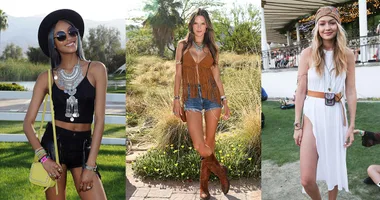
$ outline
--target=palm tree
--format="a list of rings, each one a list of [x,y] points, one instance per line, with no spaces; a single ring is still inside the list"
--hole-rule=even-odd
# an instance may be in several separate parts
[[[0,50],[1,48],[1,31],[5,31],[7,29],[8,25],[8,19],[7,21],[8,16],[5,13],[5,12],[0,9]]]
[[[177,26],[182,24],[183,20],[180,15],[178,11],[182,6],[182,3],[175,0],[152,0],[144,6],[144,11],[150,12],[149,16],[143,23],[144,26],[151,26],[153,30],[154,41],[158,48],[160,57],[164,57],[165,46],[170,44],[173,40],[174,36],[174,31]]]

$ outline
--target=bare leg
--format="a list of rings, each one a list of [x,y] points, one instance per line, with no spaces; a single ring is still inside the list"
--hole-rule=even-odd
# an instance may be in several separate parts
[[[202,157],[206,157],[210,156],[213,152],[211,148],[205,144],[202,122],[202,114],[201,112],[193,111],[186,111],[186,115],[188,128],[193,144],[194,148]]]
[[[373,165],[369,166],[367,170],[368,174],[375,184],[378,184],[380,181],[380,165]]]
[[[65,200],[66,198],[66,188],[67,172],[67,168],[65,164],[62,164],[62,171],[61,178],[57,180],[58,188],[58,195],[56,195],[56,186],[50,188],[45,192],[46,198],[48,200]]]
[[[92,189],[85,191],[79,191],[81,180],[82,167],[77,167],[79,168],[75,168],[71,169],[71,172],[74,180],[75,186],[79,195],[82,200],[106,200],[107,198],[101,181],[99,177],[96,175],[93,176],[93,184]]]
[[[210,110],[205,113],[206,129],[206,143],[213,151],[214,153],[215,149],[215,136],[218,123],[221,112],[221,109],[214,109]]]
[[[309,119],[305,115],[304,120],[303,133],[301,145],[300,150],[300,157],[301,179],[301,183],[305,190],[308,195],[314,200],[321,200],[321,196],[318,187],[316,183],[316,173],[318,157],[316,146],[316,141],[312,129],[312,125]]]
[[[333,190],[329,191],[328,192],[328,199],[331,200],[336,200],[337,198],[338,193],[338,189],[336,185]]]

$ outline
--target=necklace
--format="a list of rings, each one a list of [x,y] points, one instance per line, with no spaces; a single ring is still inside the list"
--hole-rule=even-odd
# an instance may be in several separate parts
[[[66,73],[64,69],[59,68],[57,71],[58,76],[54,76],[55,81],[56,80],[58,79],[58,85],[62,88],[64,88],[64,93],[68,94],[69,96],[66,100],[66,109],[65,116],[70,118],[70,121],[73,122],[75,118],[79,117],[78,104],[78,99],[73,95],[75,95],[77,91],[77,87],[83,79],[84,77],[81,68],[79,64],[79,60],[78,58],[78,62],[74,67],[71,73]]]
[[[332,80],[331,75],[332,77],[331,73],[334,68],[333,66],[332,68],[333,62],[334,61],[331,61],[330,66],[330,67],[327,66],[327,62],[325,60],[325,68],[326,66],[325,72],[327,68],[328,78],[329,78],[328,87],[328,92],[331,92],[331,78]]]
[[[204,47],[204,46],[203,42],[201,45],[199,45],[194,41],[193,40],[193,44],[197,52],[198,51],[202,51]]]

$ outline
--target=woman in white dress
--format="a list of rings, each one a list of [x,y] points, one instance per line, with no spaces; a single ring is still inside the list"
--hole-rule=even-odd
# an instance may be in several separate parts
[[[296,93],[295,110],[294,137],[295,142],[300,148],[300,158],[301,184],[308,195],[314,200],[320,200],[321,196],[316,181],[321,180],[325,181],[328,187],[328,195],[330,200],[337,198],[338,190],[344,189],[348,191],[348,183],[346,163],[346,148],[350,146],[354,140],[354,134],[356,107],[355,66],[355,61],[353,52],[346,45],[346,34],[341,25],[340,16],[336,8],[328,6],[320,8],[315,15],[315,27],[313,30],[313,36],[312,45],[302,51],[298,71],[298,85]],[[350,124],[347,120],[345,104],[346,98],[350,115]]]

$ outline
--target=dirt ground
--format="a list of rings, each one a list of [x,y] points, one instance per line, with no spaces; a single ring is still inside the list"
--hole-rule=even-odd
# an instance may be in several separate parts
[[[292,163],[288,163],[280,167],[272,161],[264,160],[266,161],[262,161],[262,178],[261,182],[262,190],[262,200],[305,200],[312,199],[306,195],[302,193],[302,187],[300,182],[300,178],[299,161]],[[361,198],[350,193],[343,191],[339,191],[338,198],[340,200],[361,200]],[[323,182],[318,182],[318,184],[323,200],[328,200],[328,192],[326,184]]]

